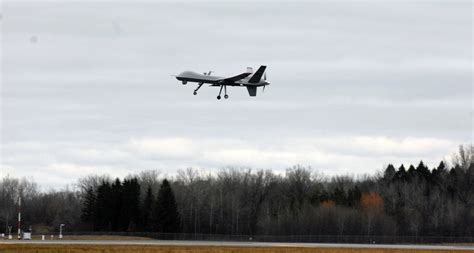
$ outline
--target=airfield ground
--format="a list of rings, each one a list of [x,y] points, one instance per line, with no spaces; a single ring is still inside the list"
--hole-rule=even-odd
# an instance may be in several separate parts
[[[286,252],[305,253],[360,253],[364,252],[373,253],[409,253],[407,252],[419,253],[474,252],[474,246],[405,245],[376,245],[344,244],[314,244],[292,243],[222,242],[176,241],[142,240],[101,240],[97,241],[91,240],[79,240],[77,241],[70,240],[66,241],[0,241],[0,253],[133,253],[137,252],[152,253],[229,253],[270,252],[282,253]]]
[[[96,241],[94,240],[101,241],[122,240],[152,240],[154,239],[148,237],[130,236],[108,235],[68,235],[63,239],[67,240],[71,240],[75,241],[79,240],[88,241]],[[41,235],[34,235],[32,239],[35,240],[41,240]],[[46,236],[46,240],[51,240],[51,238]],[[52,240],[59,240],[57,236]]]

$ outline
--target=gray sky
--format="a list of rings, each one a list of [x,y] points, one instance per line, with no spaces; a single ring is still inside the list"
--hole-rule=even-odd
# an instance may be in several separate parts
[[[421,158],[432,167],[456,150],[458,145],[472,143],[473,130],[472,47],[472,5],[470,1],[453,3],[445,2],[272,2],[251,3],[245,2],[220,3],[216,2],[80,2],[72,3],[3,1],[1,8],[1,141],[0,176],[30,177],[46,187],[60,187],[90,173],[108,173],[116,177],[148,169],[158,169],[164,174],[173,175],[177,169],[192,167],[213,170],[226,166],[269,168],[279,171],[296,164],[307,165],[326,175],[374,173],[388,163],[418,163]],[[183,86],[170,75],[186,70],[202,72],[210,70],[220,76],[240,74],[248,66],[256,68],[263,64],[268,66],[269,87],[252,99],[242,87],[229,89],[230,100],[216,101],[218,89],[204,86],[197,97],[192,95],[194,85]]]

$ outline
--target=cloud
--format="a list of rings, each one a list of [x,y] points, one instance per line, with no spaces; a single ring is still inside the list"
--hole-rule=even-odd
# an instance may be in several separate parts
[[[170,158],[186,158],[192,156],[198,151],[192,139],[182,138],[149,138],[145,139],[130,139],[130,147],[134,150],[144,154],[151,155],[155,155],[169,159]]]
[[[421,159],[435,164],[459,144],[472,142],[472,12],[469,3],[357,2],[300,2],[290,5],[278,2],[252,3],[252,9],[244,1],[225,4],[214,2],[89,2],[63,3],[6,1],[2,6],[2,63],[0,103],[1,136],[0,157],[1,173],[31,176],[51,185],[73,182],[77,176],[94,171],[106,171],[117,176],[143,169],[159,168],[164,173],[172,173],[178,168],[193,166],[213,169],[228,165],[282,169],[297,163],[312,166],[329,174],[350,172],[359,173],[374,172],[386,163],[416,162]],[[184,70],[209,71],[224,76],[237,74],[248,66],[257,67],[262,64],[268,65],[268,77],[271,84],[263,94],[260,89],[256,98],[250,98],[244,88],[229,88],[230,100],[216,101],[218,88],[203,87],[197,96],[192,96],[193,84],[182,85],[170,76]]]
[[[449,147],[457,146],[457,143],[446,139],[426,138],[416,138],[412,137],[398,138],[391,138],[383,136],[350,136],[340,137],[337,136],[329,138],[328,137],[317,139],[313,139],[295,140],[296,143],[301,144],[302,149],[319,147],[332,152],[346,153],[364,156],[382,156],[386,155],[391,156],[403,156],[408,157],[417,156],[421,153],[425,153],[425,154],[446,152]],[[310,146],[306,145],[311,142]]]
[[[378,170],[389,163],[418,163],[422,158],[429,166],[434,166],[448,155],[456,151],[457,143],[445,139],[425,138],[391,138],[383,136],[323,136],[316,138],[284,138],[261,141],[253,139],[237,139],[227,138],[223,139],[196,137],[135,137],[118,144],[110,144],[82,143],[74,145],[70,143],[56,143],[46,146],[39,143],[18,143],[3,151],[4,159],[0,165],[3,174],[32,177],[42,184],[50,187],[75,183],[78,178],[91,174],[102,174],[107,173],[114,176],[123,176],[148,169],[158,169],[167,174],[172,175],[179,169],[188,167],[203,168],[211,171],[228,166],[271,169],[280,171],[297,164],[308,166],[328,175],[370,173]]]

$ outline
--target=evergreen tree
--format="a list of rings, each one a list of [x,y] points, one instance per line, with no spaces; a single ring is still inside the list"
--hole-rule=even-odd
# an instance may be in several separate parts
[[[416,170],[418,177],[423,179],[427,181],[428,183],[431,179],[431,174],[427,166],[424,165],[423,161],[420,161],[419,165],[417,166]]]
[[[140,190],[140,186],[136,177],[131,179],[126,179],[123,181],[121,193],[121,207],[120,214],[119,231],[132,231],[136,230],[136,228],[139,218],[139,206]]]
[[[155,231],[159,232],[168,233],[175,233],[180,231],[180,218],[179,214],[177,210],[177,206],[175,198],[173,192],[169,183],[167,179],[164,179],[161,185],[158,195],[156,205],[153,216],[155,221]]]
[[[128,229],[130,230],[137,226],[139,224],[140,216],[140,193],[141,193],[140,189],[140,185],[137,178],[133,178],[131,181],[130,192],[131,211],[131,215],[132,219]]]
[[[406,181],[407,179],[407,173],[405,168],[403,164],[399,167],[399,168],[397,172],[396,173],[395,178],[400,181]]]
[[[339,187],[336,187],[333,192],[332,195],[332,200],[334,200],[337,205],[345,205],[349,204],[347,202],[346,195],[343,189]]]
[[[451,198],[453,198],[455,197],[457,193],[458,177],[458,173],[459,173],[461,169],[459,166],[460,165],[457,165],[449,171],[448,182],[448,192],[451,196]]]
[[[152,190],[151,185],[149,185],[146,191],[145,196],[142,207],[141,214],[141,225],[143,230],[149,232],[152,228],[151,224],[152,220],[152,216],[153,204],[154,203],[153,198],[153,194]]]
[[[93,187],[89,187],[86,191],[84,199],[82,211],[81,218],[82,221],[88,224],[93,224],[95,218],[96,204],[96,195],[95,191]]]
[[[95,191],[93,187],[89,187],[86,191],[82,205],[81,220],[86,224],[89,229],[93,229],[94,222],[96,209],[95,205],[96,205],[97,201],[97,197]]]
[[[445,164],[442,160],[436,169],[435,167],[435,169],[432,172],[432,181],[431,179],[432,184],[439,186],[444,188],[444,184],[446,180],[446,176],[448,172]]]
[[[418,173],[417,172],[414,166],[412,165],[410,165],[408,170],[407,172],[408,180],[416,180],[417,178]]]
[[[358,205],[359,201],[361,197],[361,192],[358,186],[355,186],[355,187],[349,190],[348,193],[348,205],[349,207],[353,207],[357,205]]]
[[[386,169],[384,173],[383,179],[386,184],[390,183],[393,179],[396,173],[394,166],[391,164],[389,164]]]
[[[108,182],[103,181],[98,188],[97,193],[97,201],[95,207],[96,207],[94,223],[94,230],[109,230],[110,232],[111,226],[111,217],[113,202],[111,198],[111,188]]]
[[[445,161],[441,161],[437,168],[439,172],[443,171],[445,172],[447,168],[444,162]]]
[[[121,182],[119,178],[116,178],[115,182],[112,184],[111,189],[111,205],[109,206],[110,210],[111,228],[114,231],[119,231],[120,229],[120,215],[122,207],[122,186]]]

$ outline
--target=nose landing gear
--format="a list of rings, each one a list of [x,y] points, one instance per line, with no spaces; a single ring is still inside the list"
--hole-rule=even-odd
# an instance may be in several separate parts
[[[196,95],[197,95],[197,91],[200,89],[203,84],[202,82],[200,83],[199,83],[197,88],[194,90],[193,94]]]

